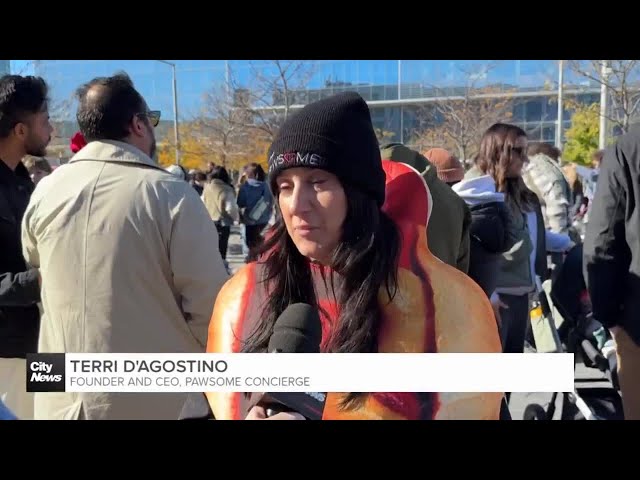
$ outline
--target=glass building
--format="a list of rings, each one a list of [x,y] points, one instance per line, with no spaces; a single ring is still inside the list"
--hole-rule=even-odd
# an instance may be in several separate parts
[[[83,61],[53,60],[34,60],[33,67],[35,74],[43,76],[50,84],[53,116],[56,121],[56,143],[68,145],[68,139],[75,130],[73,92],[78,86],[96,76],[110,75],[121,69],[129,74],[151,108],[163,111],[162,128],[170,131],[173,125],[173,63],[176,73],[178,115],[180,123],[202,115],[206,107],[205,95],[223,89],[232,90],[236,96],[259,85],[265,91],[256,107],[271,110],[283,108],[285,104],[294,109],[313,101],[345,90],[358,91],[369,102],[375,127],[393,134],[391,140],[410,143],[419,125],[420,111],[437,101],[464,96],[471,86],[491,91],[491,95],[509,97],[512,111],[508,121],[522,127],[533,141],[555,142],[558,115],[557,100],[559,62],[554,60],[410,60],[343,60],[301,61],[179,60],[164,61],[150,60],[87,60]],[[582,103],[599,102],[599,85],[564,69],[564,98],[573,98]],[[570,113],[563,112],[563,129],[570,126]],[[282,87],[282,77],[287,80],[286,99]]]

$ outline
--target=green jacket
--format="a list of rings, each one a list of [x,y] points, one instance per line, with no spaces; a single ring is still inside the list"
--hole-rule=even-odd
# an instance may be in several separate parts
[[[466,274],[469,266],[469,251],[470,247],[469,228],[471,221],[471,214],[465,202],[445,183],[440,180],[437,176],[436,168],[421,154],[401,144],[391,144],[382,146],[381,151],[382,159],[403,163],[412,166],[422,175],[430,191],[434,206],[427,228],[427,237],[429,249],[436,257]]]

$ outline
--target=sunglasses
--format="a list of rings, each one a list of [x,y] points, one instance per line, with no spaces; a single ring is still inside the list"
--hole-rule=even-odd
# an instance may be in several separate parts
[[[157,110],[159,111],[149,111],[142,113],[136,114],[139,116],[145,116],[149,119],[151,124],[154,128],[158,126],[161,116],[161,111]]]

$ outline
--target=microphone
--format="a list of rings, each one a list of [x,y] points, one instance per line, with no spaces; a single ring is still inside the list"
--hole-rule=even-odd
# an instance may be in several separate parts
[[[302,303],[296,303],[287,307],[278,318],[274,326],[274,330],[269,342],[268,349],[269,353],[319,353],[322,334],[321,322],[318,311],[309,305]],[[265,408],[269,417],[281,412],[294,412],[300,414],[309,420],[321,420],[326,400],[326,393],[316,392],[272,392],[263,394],[257,404]]]

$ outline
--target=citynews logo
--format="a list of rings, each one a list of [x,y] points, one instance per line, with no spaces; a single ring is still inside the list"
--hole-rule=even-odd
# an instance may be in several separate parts
[[[65,353],[51,353],[49,354],[27,354],[26,392],[65,392]]]

